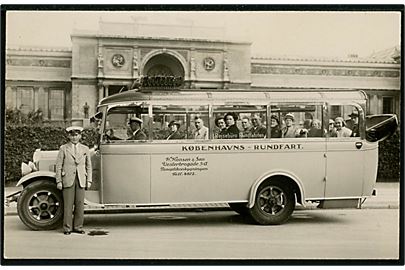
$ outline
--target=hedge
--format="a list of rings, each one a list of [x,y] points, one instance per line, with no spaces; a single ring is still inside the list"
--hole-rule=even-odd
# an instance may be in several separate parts
[[[393,135],[386,140],[379,143],[379,151],[378,172],[378,176],[377,174],[378,181],[400,181],[400,133],[398,129]]]
[[[60,146],[68,141],[66,133],[62,127],[46,126],[21,126],[7,125],[5,131],[5,146],[4,151],[5,171],[5,181],[17,181],[21,176],[21,172],[20,167],[22,162],[32,161],[34,151],[39,148],[42,150],[58,150]],[[379,156],[378,177],[378,181],[399,181],[400,171],[400,139],[399,130],[395,134],[388,139],[380,143]],[[90,147],[94,146],[97,141],[97,132],[92,129],[85,129],[82,134],[82,143]]]
[[[58,150],[60,146],[68,141],[67,135],[64,128],[51,126],[29,126],[21,125],[23,126],[6,125],[5,133],[4,158],[4,173],[5,181],[17,181],[21,176],[21,163],[23,162],[28,163],[28,161],[32,161],[33,154],[37,148],[45,151],[48,150]],[[90,147],[95,145],[97,138],[97,132],[92,129],[85,129],[82,134],[81,142]]]

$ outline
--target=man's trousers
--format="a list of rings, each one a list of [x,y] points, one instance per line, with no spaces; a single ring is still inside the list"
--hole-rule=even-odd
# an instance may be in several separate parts
[[[67,188],[63,188],[64,212],[63,228],[65,232],[70,232],[73,230],[83,230],[84,212],[84,201],[85,189],[80,187],[79,180],[76,174],[75,180],[72,186]]]

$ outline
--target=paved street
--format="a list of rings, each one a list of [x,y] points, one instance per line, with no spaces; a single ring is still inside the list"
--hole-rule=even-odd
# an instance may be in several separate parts
[[[16,215],[5,216],[5,258],[68,258],[139,259],[255,259],[316,259],[320,258],[339,259],[398,259],[399,248],[399,209],[347,209],[345,210],[296,210],[288,223],[280,226],[262,226],[250,224],[240,216],[231,211],[181,212],[174,213],[100,214],[86,215],[85,226],[88,233],[107,233],[103,235],[63,235],[61,230],[49,231],[29,231]]]

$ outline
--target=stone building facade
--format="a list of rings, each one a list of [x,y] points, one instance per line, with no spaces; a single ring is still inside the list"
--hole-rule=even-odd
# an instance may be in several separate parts
[[[45,119],[56,123],[86,125],[90,116],[94,114],[98,101],[103,97],[129,89],[143,76],[167,75],[183,78],[182,89],[200,89],[204,91],[229,91],[231,96],[232,89],[242,89],[254,91],[313,90],[337,91],[351,89],[365,90],[369,97],[368,114],[391,113],[400,114],[400,72],[399,53],[381,58],[358,59],[360,58],[336,59],[281,58],[270,57],[260,58],[251,56],[251,42],[233,42],[216,39],[154,37],[119,35],[92,33],[72,33],[72,49],[44,48],[7,48],[6,53],[6,75],[5,86],[6,107],[19,109],[25,112],[41,109]]]

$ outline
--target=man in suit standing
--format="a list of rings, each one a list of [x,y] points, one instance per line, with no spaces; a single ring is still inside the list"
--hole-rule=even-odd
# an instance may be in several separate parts
[[[143,123],[142,119],[141,119],[137,117],[131,117],[129,121],[130,131],[131,132],[130,137],[126,140],[146,140],[147,138],[144,132],[142,132],[141,127],[142,123]]]
[[[85,188],[90,188],[92,181],[92,170],[91,159],[88,147],[80,143],[82,127],[73,126],[67,128],[69,142],[60,147],[56,163],[56,178],[57,188],[63,192],[64,210],[63,229],[65,235],[69,235],[72,231],[81,234],[86,233],[83,229],[84,213],[84,202]]]

